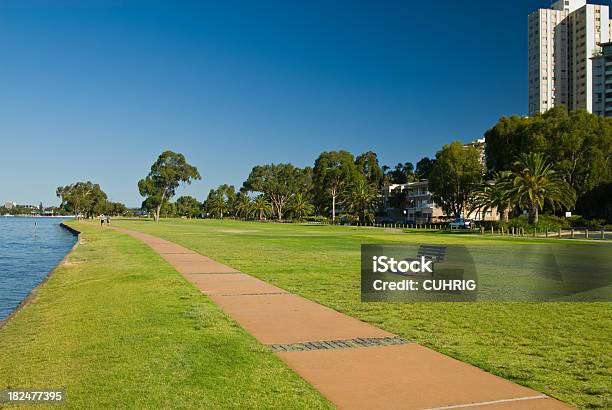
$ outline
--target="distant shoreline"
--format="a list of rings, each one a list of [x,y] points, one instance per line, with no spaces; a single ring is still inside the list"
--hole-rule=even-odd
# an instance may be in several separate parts
[[[19,217],[38,218],[75,218],[75,216],[73,215],[28,215],[24,214],[14,215],[7,214],[3,215],[0,215],[0,217],[6,217],[4,218],[15,217]]]

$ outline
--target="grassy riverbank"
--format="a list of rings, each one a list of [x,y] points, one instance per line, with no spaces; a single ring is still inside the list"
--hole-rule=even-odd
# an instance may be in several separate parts
[[[332,406],[264,347],[247,334],[147,246],[135,239],[108,229],[101,229],[94,224],[71,222],[72,226],[83,231],[82,242],[42,287],[34,301],[0,329],[0,388],[65,389],[69,408],[192,408],[267,407],[306,408],[324,408]]]
[[[489,262],[480,268],[480,276],[490,275],[501,281],[505,280],[504,271],[498,264],[505,254],[516,245],[529,247],[537,242],[522,238],[498,240],[475,237],[421,233],[403,234],[382,229],[245,223],[231,221],[167,220],[156,223],[139,220],[116,220],[115,224],[132,229],[140,230],[173,241],[286,289],[480,367],[491,372],[581,407],[609,407],[612,375],[612,303],[361,303],[359,299],[359,247],[361,243],[465,243],[481,245],[480,258]]]

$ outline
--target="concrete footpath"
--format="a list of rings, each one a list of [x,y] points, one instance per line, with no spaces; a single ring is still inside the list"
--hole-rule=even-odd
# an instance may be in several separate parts
[[[118,228],[113,228],[145,242],[259,341],[265,344],[302,377],[341,409],[458,409],[475,407],[481,409],[565,409],[570,407],[537,391],[521,386],[402,338],[257,279],[174,243],[144,233]]]

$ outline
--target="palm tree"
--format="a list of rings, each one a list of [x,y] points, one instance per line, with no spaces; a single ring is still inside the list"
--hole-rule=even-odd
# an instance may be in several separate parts
[[[344,202],[343,202],[346,206],[348,212],[358,216],[360,223],[365,223],[367,217],[371,215],[371,212],[378,200],[378,192],[375,186],[369,183],[364,179],[360,179],[355,183],[354,183],[348,193]]]
[[[508,192],[511,201],[520,207],[529,211],[529,222],[532,224],[537,224],[539,219],[539,211],[547,204],[554,210],[561,207],[569,208],[574,205],[576,197],[575,191],[554,171],[550,163],[539,153],[531,153],[527,154],[522,154],[515,163],[516,170],[513,174],[512,182]]]
[[[223,215],[229,211],[229,205],[222,196],[216,196],[207,200],[207,210],[214,216],[218,216],[223,220]]]
[[[314,206],[300,193],[298,193],[293,196],[289,207],[294,217],[299,221],[303,220],[307,216],[311,215],[314,211]]]
[[[507,212],[512,206],[510,193],[512,185],[512,173],[508,170],[494,173],[492,180],[484,182],[473,194],[468,208],[470,213],[476,211],[482,214],[486,213],[489,209],[496,209],[502,221],[507,221]]]
[[[251,214],[256,215],[260,221],[265,219],[265,218],[270,216],[272,212],[272,208],[270,203],[269,203],[264,195],[258,195],[251,203]]]
[[[252,202],[249,196],[245,194],[239,194],[236,199],[234,203],[235,212],[237,217],[242,218],[247,218],[251,212],[251,208]]]

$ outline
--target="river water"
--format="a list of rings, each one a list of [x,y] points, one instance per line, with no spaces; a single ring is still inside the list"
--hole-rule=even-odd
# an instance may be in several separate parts
[[[0,320],[6,318],[19,304],[46,276],[63,258],[70,250],[76,241],[76,237],[59,224],[65,219],[59,218],[31,217],[10,217],[0,216]]]

